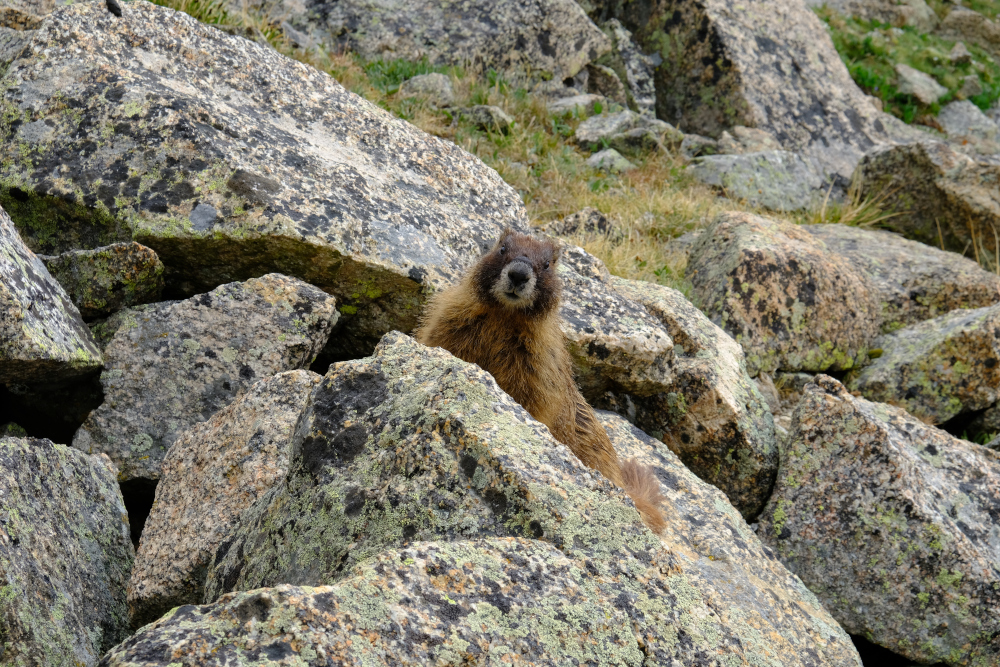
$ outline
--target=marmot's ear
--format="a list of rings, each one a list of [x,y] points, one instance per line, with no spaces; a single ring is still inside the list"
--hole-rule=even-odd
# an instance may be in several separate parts
[[[553,248],[551,261],[554,263],[558,262],[561,256],[562,252],[562,246],[559,244],[553,244]]]

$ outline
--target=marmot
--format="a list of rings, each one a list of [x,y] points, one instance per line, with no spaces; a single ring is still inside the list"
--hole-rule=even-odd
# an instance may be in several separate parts
[[[444,348],[462,360],[476,364],[493,375],[498,385],[564,444],[587,466],[596,470],[629,493],[647,526],[659,534],[665,525],[659,506],[663,500],[654,472],[633,459],[621,464],[606,432],[577,387],[557,314],[562,285],[555,272],[559,252],[555,244],[507,229],[490,252],[483,256],[456,285],[433,296],[414,335],[421,344]]]

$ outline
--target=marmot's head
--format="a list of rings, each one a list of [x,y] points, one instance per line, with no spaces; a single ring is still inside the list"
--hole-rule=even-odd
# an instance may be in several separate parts
[[[474,269],[473,281],[478,297],[485,303],[492,304],[531,316],[545,315],[555,309],[559,301],[561,285],[556,273],[559,251],[557,246],[549,241],[540,240],[528,235],[506,230],[501,236],[491,251],[482,257]]]

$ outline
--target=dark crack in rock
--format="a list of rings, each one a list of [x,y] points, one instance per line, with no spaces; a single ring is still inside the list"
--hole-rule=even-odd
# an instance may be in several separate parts
[[[50,274],[40,259],[24,244],[7,213],[0,207],[0,384],[62,381],[96,372],[103,365],[103,358],[75,305],[62,287]]]
[[[159,478],[161,463],[169,447],[191,426],[205,420],[246,392],[253,384],[279,372],[308,367],[325,344],[337,317],[334,299],[313,286],[279,274],[269,274],[261,278],[224,285],[211,292],[183,301],[152,305],[119,312],[118,326],[105,350],[107,365],[101,377],[106,401],[90,415],[73,439],[73,446],[88,452],[106,452],[120,469],[120,479]]]
[[[807,388],[793,418],[792,432],[782,448],[781,466],[774,494],[761,516],[758,534],[788,567],[804,581],[849,633],[860,635],[918,663],[990,667],[1000,659],[1000,453],[952,437],[917,420],[900,409],[854,397],[832,378],[820,376]]]
[[[0,591],[0,660],[11,667],[72,665],[94,667],[102,655],[129,635],[126,586],[134,555],[126,512],[112,464],[105,456],[92,457],[68,447],[43,440],[0,437],[0,571],[3,575]]]

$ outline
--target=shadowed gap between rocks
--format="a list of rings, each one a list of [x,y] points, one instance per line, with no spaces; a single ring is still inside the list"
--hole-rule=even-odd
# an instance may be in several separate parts
[[[0,429],[9,424],[15,424],[24,430],[27,436],[48,439],[57,444],[70,444],[75,433],[91,411],[103,404],[104,394],[98,375],[94,375],[62,386],[42,385],[0,385]]]
[[[914,662],[883,647],[872,643],[860,635],[849,635],[860,656],[865,667],[914,667]],[[931,667],[945,667],[944,663],[934,663]]]
[[[128,515],[133,546],[138,549],[140,538],[147,519],[153,506],[158,480],[142,478],[138,478],[118,483]]]

